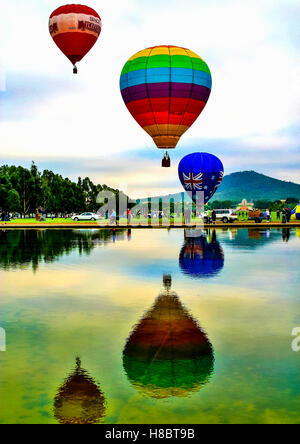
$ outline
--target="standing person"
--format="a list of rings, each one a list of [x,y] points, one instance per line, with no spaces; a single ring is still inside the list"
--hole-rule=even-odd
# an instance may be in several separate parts
[[[184,224],[186,225],[190,224],[191,218],[191,211],[187,206],[184,211]]]
[[[127,211],[127,215],[128,223],[130,226],[131,222],[132,214],[131,213],[131,209],[128,208]]]
[[[42,212],[43,221],[45,222],[46,220],[46,212],[44,208]]]
[[[267,208],[265,213],[267,221],[270,222],[270,213],[269,208],[268,210]]]
[[[207,219],[208,223],[211,223],[212,213],[213,212],[209,209],[207,212]]]
[[[281,213],[279,208],[277,211],[277,221],[281,219]]]
[[[287,222],[286,211],[287,210],[283,209],[282,214],[282,223],[286,224],[285,223]]]
[[[54,214],[55,213],[51,212],[51,216],[52,222],[54,219]]]
[[[216,224],[216,212],[214,208],[212,211],[211,217],[213,225],[214,224]]]
[[[116,212],[114,209],[111,214],[111,224],[116,224]]]
[[[291,210],[290,208],[286,208],[286,217],[287,223],[289,223],[291,218]]]

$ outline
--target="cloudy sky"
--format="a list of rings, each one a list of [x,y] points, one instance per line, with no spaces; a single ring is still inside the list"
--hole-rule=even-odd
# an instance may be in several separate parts
[[[274,177],[300,183],[300,61],[299,57],[300,37],[300,9],[298,0],[152,0],[89,0],[85,3],[97,10],[103,21],[102,33],[96,45],[80,64],[78,77],[72,74],[72,66],[52,41],[48,31],[49,14],[63,3],[56,0],[11,0],[1,5],[0,104],[0,164],[20,164],[28,167],[33,159],[41,169],[48,168],[72,179],[88,176],[96,182],[126,189],[134,197],[181,191],[177,176],[177,164],[184,155],[197,151],[207,151],[222,158],[227,173],[251,169]],[[199,54],[209,65],[213,78],[212,94],[204,111],[194,125],[182,138],[172,156],[173,164],[171,169],[160,168],[162,152],[156,149],[152,140],[135,122],[124,105],[119,90],[119,77],[123,66],[129,57],[141,49],[161,44],[184,46]]]

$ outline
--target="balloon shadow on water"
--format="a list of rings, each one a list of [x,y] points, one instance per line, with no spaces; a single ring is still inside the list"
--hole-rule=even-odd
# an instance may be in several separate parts
[[[123,366],[128,379],[137,390],[146,396],[159,399],[174,397],[187,397],[199,390],[210,381],[214,368],[214,355],[213,348],[206,334],[192,317],[180,301],[178,295],[171,290],[171,276],[164,276],[164,290],[158,297],[152,307],[135,327],[127,342],[123,352]]]
[[[86,370],[81,367],[81,361],[78,357],[76,360],[76,367],[58,390],[54,403],[54,415],[60,424],[98,424],[103,422],[106,414],[106,401],[104,395],[93,379],[88,374]]]

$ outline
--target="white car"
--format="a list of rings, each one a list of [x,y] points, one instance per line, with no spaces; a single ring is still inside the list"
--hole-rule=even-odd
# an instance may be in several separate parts
[[[216,219],[223,222],[224,223],[231,223],[238,219],[237,213],[236,210],[230,209],[217,209],[215,210],[216,214]],[[209,222],[208,217],[208,212],[204,212],[206,213],[203,213],[204,222],[206,223]]]
[[[86,221],[93,221],[100,220],[101,218],[101,216],[99,214],[87,212],[79,215],[72,216],[72,218],[71,219],[75,221],[81,221],[79,220]]]

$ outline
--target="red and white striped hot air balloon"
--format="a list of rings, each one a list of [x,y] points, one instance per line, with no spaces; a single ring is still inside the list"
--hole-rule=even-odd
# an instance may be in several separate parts
[[[100,17],[95,10],[87,6],[75,4],[61,6],[52,13],[49,20],[49,31],[54,41],[59,48],[71,62],[75,66],[73,71],[76,75],[77,71],[76,63],[80,61],[90,50],[96,42],[102,30],[102,22]]]

